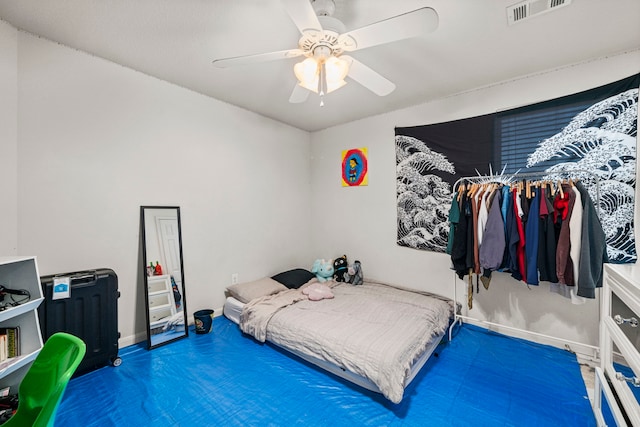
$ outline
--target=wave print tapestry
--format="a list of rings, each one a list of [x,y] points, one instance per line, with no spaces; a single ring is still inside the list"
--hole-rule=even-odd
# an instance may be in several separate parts
[[[449,229],[448,218],[454,184],[459,178],[500,173],[511,174],[539,173],[541,177],[559,172],[584,181],[597,176],[599,185],[587,186],[598,211],[606,235],[608,256],[612,263],[631,263],[636,261],[634,222],[638,97],[640,73],[613,83],[571,95],[511,110],[449,122],[395,129],[397,193],[397,245],[436,252],[446,252]]]

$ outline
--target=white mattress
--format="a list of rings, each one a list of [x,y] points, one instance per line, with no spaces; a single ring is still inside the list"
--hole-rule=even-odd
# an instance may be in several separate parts
[[[351,382],[363,387],[369,390],[380,393],[379,388],[372,382],[368,379],[323,360],[318,359],[293,350],[281,347],[291,353],[295,354],[299,357],[319,367]],[[412,381],[437,347],[444,335],[444,333],[433,339],[425,351],[414,363],[406,382],[405,387]],[[240,324],[240,317],[244,303],[232,297],[227,297],[223,309],[223,315],[236,324]]]
[[[240,317],[244,303],[232,297],[227,297],[223,309],[223,315],[236,324],[240,324]]]

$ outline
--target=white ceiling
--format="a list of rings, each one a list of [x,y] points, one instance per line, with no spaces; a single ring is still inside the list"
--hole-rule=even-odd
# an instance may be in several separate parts
[[[303,104],[290,104],[288,100],[296,81],[292,69],[298,58],[223,69],[212,66],[213,59],[296,48],[299,32],[278,0],[0,0],[0,18],[17,28],[122,65],[308,131],[312,131],[425,102],[494,83],[640,48],[640,0],[573,0],[571,4],[509,26],[505,8],[518,0],[336,0],[335,16],[350,30],[425,6],[433,7],[439,14],[439,28],[429,35],[355,51],[351,55],[394,82],[398,88],[388,96],[379,97],[353,81],[325,97],[325,107],[319,107],[319,98],[314,94]]]

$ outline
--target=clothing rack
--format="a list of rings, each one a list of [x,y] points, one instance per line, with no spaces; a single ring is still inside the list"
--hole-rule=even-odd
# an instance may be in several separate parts
[[[549,180],[554,181],[570,179],[582,182],[591,196],[593,190],[595,194],[594,202],[597,216],[600,217],[600,208],[599,204],[600,196],[600,185],[598,176],[592,171],[581,169],[574,169],[567,171],[506,174],[492,175],[480,175],[460,178],[454,183],[452,197],[457,191],[461,183],[466,182],[478,184],[488,184],[492,183],[507,184],[514,183],[523,179]],[[570,340],[556,336],[535,332],[524,329],[476,318],[458,313],[455,309],[454,319],[449,328],[449,340],[452,339],[453,328],[464,321],[512,331],[523,335],[531,335],[548,340],[564,343],[566,349],[571,351],[571,346],[578,346],[591,349],[597,357],[599,347],[592,345]],[[454,307],[458,307],[457,288],[457,278],[455,271],[453,275],[454,283]],[[597,306],[598,323],[600,320],[600,310]]]
[[[589,192],[594,188],[595,194],[594,203],[598,217],[600,217],[600,207],[599,203],[600,197],[600,183],[599,178],[593,171],[582,169],[573,169],[566,171],[528,173],[501,174],[491,175],[479,175],[459,178],[453,185],[453,193],[457,192],[457,190],[461,183],[466,182],[479,184],[488,183],[501,183],[505,184],[519,181],[521,179],[527,179],[536,178],[539,180],[544,180],[555,181],[569,179],[577,181],[586,181],[585,186]]]

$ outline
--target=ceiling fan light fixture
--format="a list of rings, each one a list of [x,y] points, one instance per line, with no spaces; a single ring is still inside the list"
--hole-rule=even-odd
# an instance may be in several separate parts
[[[324,92],[329,93],[345,85],[346,83],[345,78],[348,74],[349,68],[347,61],[331,55],[327,60],[322,62],[310,57],[294,65],[294,73],[301,86],[316,93]],[[319,88],[321,81],[321,77],[323,77],[323,88]],[[325,72],[321,72],[323,67]]]
[[[309,57],[304,60],[294,65],[294,73],[300,84],[307,89],[317,92],[319,69],[318,64],[313,58]]]
[[[308,90],[313,92],[318,93],[319,78],[317,75],[314,80],[305,82],[300,80],[298,84]]]
[[[346,85],[346,81],[345,80],[341,80],[339,81],[331,82],[331,83],[327,81],[327,93],[330,93]]]
[[[346,61],[334,56],[331,56],[326,60],[325,65],[327,84],[343,81],[347,75],[349,70],[348,63]]]
[[[293,71],[298,81],[289,99],[293,104],[305,102],[308,96],[307,90],[319,94],[322,102],[322,96],[345,85],[346,76],[379,96],[386,96],[395,90],[395,84],[376,71],[347,54],[351,52],[410,38],[423,36],[437,29],[439,20],[437,12],[431,7],[423,7],[382,20],[347,32],[343,23],[334,16],[336,0],[280,0],[286,11],[301,34],[298,43],[298,48],[266,53],[218,59],[214,60],[216,67],[224,68],[233,65],[244,65],[278,59],[301,57],[307,58],[294,66]],[[546,1],[555,3],[573,0],[526,0],[541,3]]]

